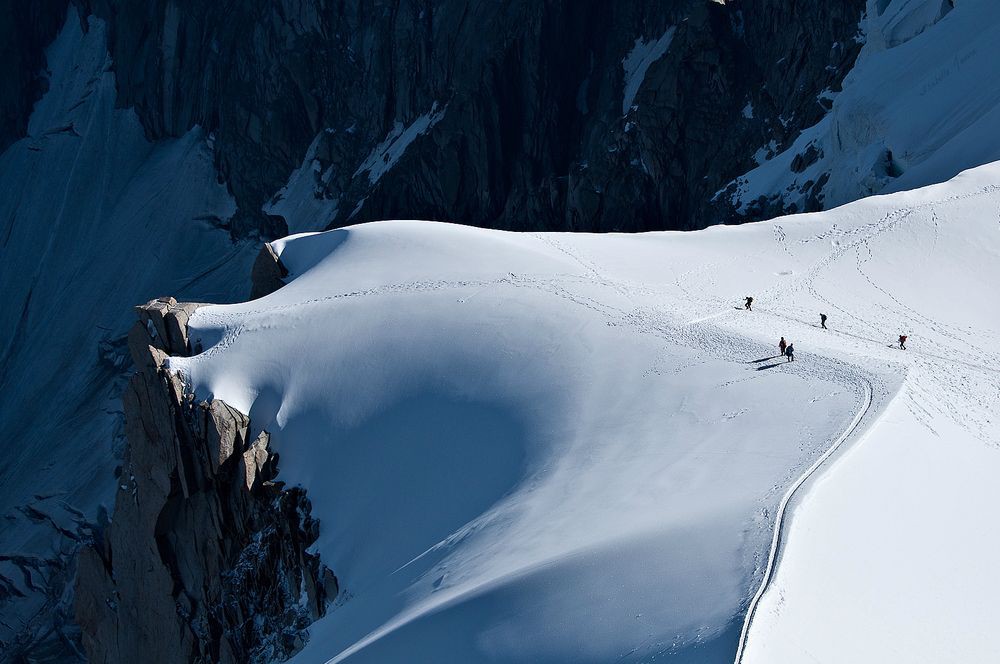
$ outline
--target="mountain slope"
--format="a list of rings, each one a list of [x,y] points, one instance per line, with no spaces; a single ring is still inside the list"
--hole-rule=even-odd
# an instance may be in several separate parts
[[[106,1],[95,3],[94,12],[108,22],[121,105],[134,108],[151,137],[179,136],[196,124],[216,134],[216,163],[239,207],[231,225],[238,236],[257,229],[267,238],[299,228],[294,214],[274,205],[293,170],[307,176],[309,197],[326,208],[321,227],[408,216],[519,230],[639,230],[699,228],[724,218],[708,201],[717,189],[749,167],[756,146],[773,141],[783,146],[825,114],[815,97],[827,88],[837,89],[861,46],[854,41],[865,0],[795,4],[770,0],[742,0],[738,3],[678,0],[668,2],[581,0],[482,2],[466,0],[344,0],[256,0],[235,4]],[[742,112],[749,102],[756,110],[750,117]]]
[[[93,19],[86,33],[73,10],[71,18],[46,53],[51,73],[46,96],[36,105],[28,127],[29,135],[0,154],[0,290],[3,294],[0,321],[7,332],[0,343],[0,420],[9,443],[0,474],[0,589],[0,640],[12,654],[39,647],[38,658],[74,656],[61,632],[74,629],[68,616],[52,617],[53,606],[66,602],[66,584],[72,580],[76,549],[116,487],[114,474],[123,443],[120,394],[130,365],[124,339],[132,320],[131,305],[148,299],[148,293],[182,292],[189,299],[235,300],[246,295],[249,270],[257,246],[232,243],[228,232],[216,226],[234,211],[232,200],[216,180],[204,132],[196,130],[181,138],[152,144],[132,111],[115,108],[116,89],[106,49],[106,25]]]
[[[825,89],[837,89],[861,47],[854,39],[865,0],[797,5],[766,0],[719,3],[695,0],[605,2],[598,0],[486,3],[467,0],[256,0],[224,6],[208,2],[98,0],[73,7],[105,23],[119,106],[134,110],[149,139],[180,138],[196,127],[215,136],[212,162],[238,207],[228,223],[235,237],[277,237],[297,228],[296,203],[280,205],[297,170],[301,193],[325,209],[319,227],[410,215],[492,227],[528,230],[638,230],[703,227],[729,217],[709,201],[716,190],[752,166],[755,147],[769,142],[783,147],[827,111],[815,98]],[[0,30],[16,36],[17,55],[6,60],[15,85],[0,88],[0,149],[24,132],[32,106],[45,88],[43,47],[57,27],[69,0],[47,0],[48,12],[19,11],[0,18]]]
[[[880,478],[914,438],[928,447],[928,456],[905,463],[942,483],[921,486],[925,499],[892,506],[907,526],[928,501],[953,505],[953,480],[972,464],[991,467],[998,427],[989,410],[1000,381],[996,317],[970,304],[987,297],[992,281],[971,267],[996,269],[1000,247],[991,215],[1000,194],[1000,167],[991,164],[936,187],[863,201],[829,212],[690,234],[603,235],[514,235],[418,222],[385,222],[274,242],[291,275],[287,287],[251,303],[198,309],[191,321],[192,334],[207,348],[201,355],[170,360],[200,397],[223,398],[269,432],[282,460],[280,479],[305,486],[322,525],[316,549],[342,582],[342,605],[313,626],[313,638],[296,661],[377,661],[405,657],[490,661],[729,660],[736,650],[743,615],[766,567],[776,506],[789,485],[832,446],[839,446],[815,487],[815,504],[835,506],[845,491],[830,491],[840,477],[861,472],[870,482],[847,481],[859,505],[880,494]],[[828,550],[859,549],[869,563],[838,574],[840,591],[883,585],[904,553],[909,571],[935,563],[937,547],[867,549],[810,512],[812,480],[794,495],[776,571],[750,626],[747,657],[760,657],[764,646],[798,647],[790,635],[819,611],[857,608],[853,601],[803,593],[798,583],[816,578],[814,537]],[[928,633],[895,605],[895,594],[878,593],[899,632],[888,639],[859,611],[850,621],[855,635],[914,661],[929,661]],[[971,565],[950,571],[930,602],[910,590],[907,599],[944,625],[964,618],[945,615],[950,602],[1000,589],[1000,576]],[[796,593],[811,609],[772,620],[777,597]],[[795,342],[797,361],[786,363],[772,350],[781,334]],[[879,510],[854,514],[856,528],[877,532]],[[965,651],[986,654],[990,640],[973,637]],[[898,333],[912,335],[907,352],[892,347]],[[918,544],[928,533],[912,526],[903,538]],[[755,312],[739,306],[746,293],[755,294]],[[995,497],[989,485],[976,485],[979,499]],[[899,279],[900,268],[920,263],[921,270]],[[831,330],[819,329],[818,312],[829,314]]]
[[[995,128],[1000,117],[1000,92],[992,65],[1000,55],[1000,6],[990,0],[968,0],[958,3],[947,0],[915,0],[888,2],[870,0],[862,26],[864,45],[852,71],[844,78],[842,91],[824,93],[832,108],[818,123],[802,132],[788,149],[762,149],[759,166],[733,181],[717,198],[732,203],[740,214],[772,216],[781,212],[833,207],[869,195],[911,189],[949,179],[966,168],[1000,159],[1000,146],[995,139]]]

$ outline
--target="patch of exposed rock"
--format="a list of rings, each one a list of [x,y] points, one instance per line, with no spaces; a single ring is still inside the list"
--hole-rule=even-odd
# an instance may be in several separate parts
[[[303,490],[274,481],[278,457],[269,451],[267,432],[251,437],[249,418],[220,400],[196,403],[179,378],[165,369],[165,357],[190,353],[186,321],[199,305],[178,303],[172,298],[160,298],[137,308],[139,319],[129,334],[129,348],[137,369],[124,394],[127,446],[111,523],[96,532],[93,544],[84,548],[79,556],[75,608],[89,662],[99,663],[122,662],[261,662],[285,659],[304,645],[307,625],[325,613],[327,605],[338,593],[337,578],[307,549],[318,537],[318,522],[310,517],[310,504]]]
[[[265,241],[252,267],[251,276],[251,299],[262,297],[279,289],[284,285],[284,278],[288,276],[288,270],[282,263],[270,244]]]

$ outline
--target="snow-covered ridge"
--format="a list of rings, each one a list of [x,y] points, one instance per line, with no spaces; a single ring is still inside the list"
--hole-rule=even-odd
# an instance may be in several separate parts
[[[250,303],[199,308],[189,328],[207,350],[195,357],[169,360],[201,397],[223,398],[269,432],[282,460],[282,480],[306,486],[322,527],[316,549],[342,582],[342,605],[312,627],[312,638],[296,662],[393,660],[532,661],[732,661],[745,613],[771,557],[775,511],[784,494],[835,444],[837,452],[792,495],[773,568],[747,631],[743,661],[802,661],[805,652],[832,661],[933,661],[934,636],[923,620],[963,636],[964,661],[985,661],[990,597],[1000,591],[1000,576],[984,563],[996,539],[961,512],[961,504],[996,504],[996,483],[965,480],[995,474],[1000,427],[991,411],[1000,385],[999,325],[987,307],[1000,259],[994,211],[1000,201],[1000,165],[986,166],[926,189],[861,201],[833,211],[687,234],[603,235],[513,234],[424,222],[385,222],[290,238],[273,244],[290,273],[285,288]],[[924,513],[959,512],[945,528],[973,541],[963,565],[918,584],[912,580],[938,561],[937,535],[922,527]],[[795,343],[796,362],[784,362],[773,348],[781,334]],[[888,638],[859,606],[861,601],[895,626]],[[849,641],[822,637],[830,623],[854,635]],[[908,351],[892,347],[900,333],[911,335]],[[756,296],[753,313],[739,306],[747,293]],[[829,314],[829,331],[818,327],[819,312]]]

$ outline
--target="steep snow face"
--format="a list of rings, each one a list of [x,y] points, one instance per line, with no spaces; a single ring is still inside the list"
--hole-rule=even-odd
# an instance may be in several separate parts
[[[624,83],[622,109],[622,114],[626,115],[633,105],[634,99],[642,84],[649,67],[666,53],[673,38],[676,28],[672,26],[659,38],[646,41],[641,38],[637,38],[633,47],[622,62],[624,73]]]
[[[1000,471],[995,405],[1000,379],[997,317],[985,309],[1000,260],[995,211],[1000,199],[1000,166],[990,165],[924,190],[866,200],[829,212],[687,234],[603,235],[518,235],[423,222],[387,222],[292,237],[274,244],[291,274],[288,286],[255,302],[198,309],[191,327],[208,350],[198,356],[170,360],[201,397],[216,396],[250,414],[254,426],[270,430],[282,460],[281,479],[306,486],[322,526],[318,550],[344,584],[341,605],[318,624],[298,661],[598,661],[621,660],[732,661],[748,604],[754,617],[744,637],[746,661],[802,661],[806,653],[826,652],[830,661],[932,661],[934,634],[925,621],[964,635],[966,661],[984,661],[990,649],[985,599],[1000,593],[1000,576],[982,563],[1000,542],[988,528],[961,539],[974,518],[968,511],[946,527],[955,542],[970,541],[963,565],[938,575],[927,595],[924,571],[940,564],[938,537],[920,522],[927,515],[963,510],[960,498],[993,505],[1000,497],[995,483],[963,480]],[[835,622],[872,650],[822,636]],[[794,363],[777,357],[776,340],[783,335],[797,348]],[[778,505],[784,515],[773,567],[768,563]],[[889,637],[858,603],[893,622]],[[831,448],[832,456],[807,482],[796,482]],[[978,613],[968,620],[953,608],[967,599]],[[911,336],[907,351],[893,347],[900,333]],[[744,295],[755,295],[754,312],[742,308]],[[819,312],[827,313],[829,330],[819,327]],[[816,639],[802,639],[804,622]]]
[[[337,198],[327,198],[324,191],[334,174],[335,167],[331,165],[324,169],[317,155],[317,148],[324,135],[335,133],[333,129],[325,129],[316,136],[307,151],[301,166],[293,171],[286,185],[262,208],[265,213],[282,216],[291,234],[323,229],[329,226],[335,217],[339,208]]]
[[[383,142],[376,146],[355,172],[355,176],[367,172],[370,184],[374,185],[389,170],[396,164],[413,141],[428,131],[439,121],[443,118],[447,110],[447,106],[438,107],[438,103],[434,102],[430,111],[420,116],[404,128],[403,123],[397,122],[391,132]]]
[[[246,276],[256,248],[251,245],[233,246],[226,231],[216,227],[233,213],[233,203],[216,178],[205,138],[197,129],[178,139],[151,145],[132,111],[115,110],[115,84],[106,50],[104,23],[91,19],[89,32],[82,32],[79,18],[72,9],[65,27],[47,52],[50,89],[33,110],[27,136],[0,155],[0,294],[0,322],[5,333],[0,344],[0,406],[6,458],[0,466],[0,554],[12,557],[0,562],[0,578],[8,592],[0,592],[0,639],[16,649],[36,627],[46,634],[45,602],[56,603],[66,580],[64,555],[76,547],[73,537],[84,518],[94,521],[98,502],[107,500],[115,487],[113,446],[120,437],[120,384],[116,380],[130,365],[123,338],[133,319],[130,307],[153,296],[186,291],[188,299],[236,299],[246,294]]]
[[[865,44],[840,93],[825,95],[833,98],[832,110],[821,122],[802,133],[792,146],[736,180],[718,196],[729,198],[742,213],[758,199],[777,197],[784,205],[807,209],[811,195],[817,195],[826,209],[874,193],[900,191],[947,180],[964,169],[1000,159],[1000,145],[994,133],[1000,119],[1000,82],[995,75],[995,63],[1000,57],[1000,5],[992,0],[966,0],[955,4],[945,0],[870,0],[863,25]]]

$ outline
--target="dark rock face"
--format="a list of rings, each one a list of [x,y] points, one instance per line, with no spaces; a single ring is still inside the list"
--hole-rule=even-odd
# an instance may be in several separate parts
[[[34,104],[47,88],[47,80],[42,74],[46,64],[44,49],[52,40],[65,21],[68,0],[33,0],[29,2],[15,0],[5,3],[0,13],[0,152],[26,133],[28,118]]]
[[[90,662],[267,662],[286,658],[303,646],[306,626],[326,611],[327,602],[338,594],[337,580],[307,548],[317,539],[319,524],[309,516],[310,506],[304,492],[270,481],[277,472],[277,457],[269,452],[266,431],[250,441],[248,418],[219,400],[195,404],[177,377],[163,367],[167,354],[187,354],[186,319],[198,305],[179,304],[167,297],[139,308],[140,320],[129,335],[129,347],[138,368],[124,395],[128,443],[112,522],[95,534],[93,546],[83,547],[78,562],[75,611]]]
[[[288,272],[269,243],[264,242],[252,267],[251,276],[251,299],[255,299],[276,291],[284,285],[283,279],[288,276]]]
[[[283,217],[262,211],[313,145],[314,196],[337,204],[329,226],[393,217],[437,219],[512,229],[628,230],[699,228],[713,223],[745,220],[711,201],[715,191],[754,165],[751,155],[764,145],[779,150],[826,111],[820,92],[838,87],[861,47],[854,38],[865,0],[824,1],[748,0],[723,4],[701,0],[569,0],[489,2],[474,0],[250,0],[238,3],[94,0],[93,11],[108,21],[121,106],[134,107],[151,137],[178,136],[197,123],[214,133],[217,166],[240,206],[231,226],[234,234],[280,235],[287,230]],[[649,47],[673,30],[662,53],[649,57]],[[630,79],[624,61],[642,64]]]

